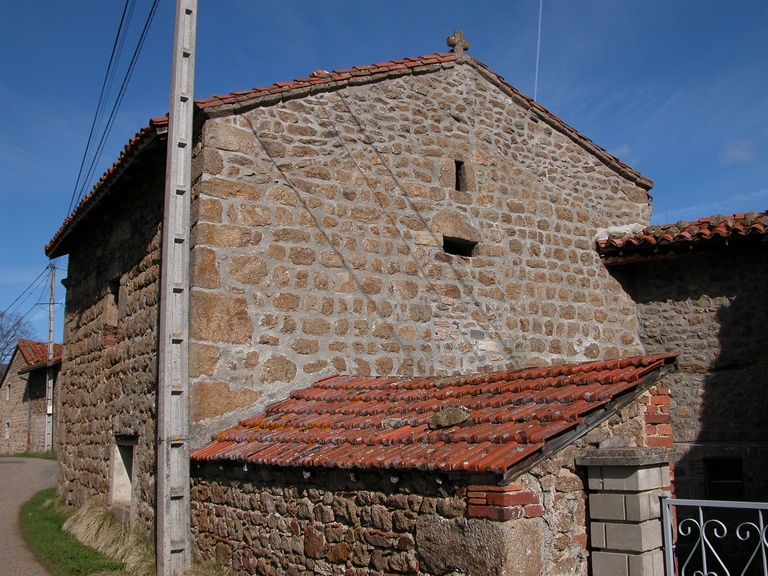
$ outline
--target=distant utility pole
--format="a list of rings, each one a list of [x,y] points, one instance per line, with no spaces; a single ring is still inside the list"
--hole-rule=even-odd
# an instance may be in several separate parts
[[[53,259],[50,262],[50,286],[48,336],[47,359],[47,365],[46,372],[47,376],[46,389],[46,409],[45,426],[44,449],[46,452],[52,450],[53,444],[53,419],[54,405],[53,401],[54,387],[54,369],[52,363],[54,355],[54,316],[55,294],[55,265]]]
[[[168,135],[162,251],[157,398],[158,403],[156,496],[157,576],[172,576],[191,563],[191,551],[188,423],[189,385],[188,350],[189,268],[191,169],[195,48],[197,9],[197,0],[177,0]]]

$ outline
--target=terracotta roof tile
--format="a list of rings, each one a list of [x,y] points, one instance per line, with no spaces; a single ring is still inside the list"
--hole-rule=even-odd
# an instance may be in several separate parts
[[[268,465],[355,468],[382,468],[504,473],[509,468],[543,447],[548,440],[576,426],[585,416],[628,390],[636,389],[645,376],[674,360],[674,353],[581,364],[440,378],[418,378],[338,376],[321,380],[308,389],[293,392],[289,398],[268,408],[264,414],[242,420],[238,425],[214,436],[213,441],[192,454],[193,460],[236,460]],[[448,406],[469,409],[471,420],[465,424],[430,430],[428,423],[436,413]]]
[[[625,263],[659,257],[670,257],[688,253],[695,248],[704,248],[728,245],[729,241],[735,245],[744,241],[768,239],[768,212],[750,212],[745,214],[736,214],[729,216],[715,215],[688,222],[684,221],[661,226],[650,226],[637,233],[614,233],[605,239],[597,241],[598,251],[606,264]]]
[[[102,176],[93,188],[90,193],[83,197],[70,215],[66,218],[58,231],[45,247],[45,254],[52,258],[66,253],[57,251],[64,237],[69,231],[96,203],[109,189],[134,157],[160,133],[167,131],[168,116],[150,119],[150,125],[141,129],[125,146],[118,158],[113,164]]]
[[[22,339],[18,341],[18,348],[29,367],[48,363],[48,344],[45,342],[41,342]],[[62,358],[63,344],[54,344],[54,355],[52,359],[53,362],[60,362]]]

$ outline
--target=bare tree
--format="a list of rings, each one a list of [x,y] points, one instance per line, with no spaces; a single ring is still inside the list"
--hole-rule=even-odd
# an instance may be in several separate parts
[[[10,357],[19,339],[28,339],[33,337],[35,333],[32,325],[19,314],[12,313],[8,313],[0,311],[0,365],[10,361]]]

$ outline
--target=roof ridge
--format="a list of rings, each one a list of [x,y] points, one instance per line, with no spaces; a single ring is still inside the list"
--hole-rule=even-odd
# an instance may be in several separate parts
[[[595,156],[612,170],[647,191],[653,186],[653,182],[580,133],[550,111],[519,91],[477,58],[465,53],[458,54],[448,51],[340,69],[329,72],[316,69],[306,77],[245,90],[237,91],[195,100],[195,108],[206,117],[211,118],[240,113],[259,106],[272,105],[285,100],[301,98],[321,92],[330,91],[410,74],[434,72],[460,64],[467,64],[476,69],[482,77],[511,97],[516,103],[531,111],[540,119]],[[69,230],[77,224],[109,189],[114,182],[140,152],[159,135],[167,133],[168,115],[150,119],[149,125],[144,127],[125,145],[118,158],[64,221],[59,229],[45,247],[45,253],[50,257],[62,255],[62,243]]]

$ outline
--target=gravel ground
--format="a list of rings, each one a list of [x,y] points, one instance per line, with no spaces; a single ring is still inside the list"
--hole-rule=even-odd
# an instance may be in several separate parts
[[[39,491],[56,485],[57,461],[28,458],[2,457],[0,461],[0,576],[48,576],[48,572],[36,562],[32,554],[28,549],[20,533],[18,518],[20,506]]]

